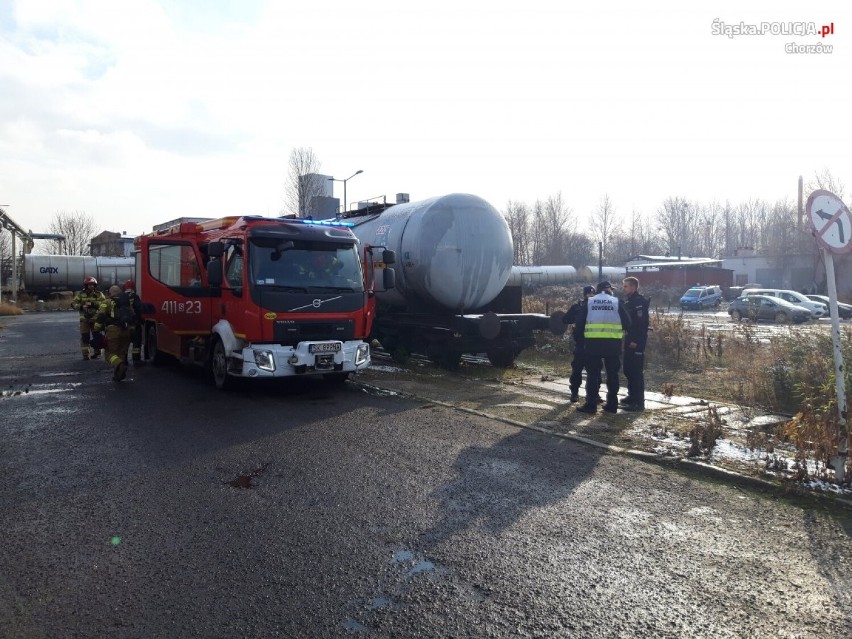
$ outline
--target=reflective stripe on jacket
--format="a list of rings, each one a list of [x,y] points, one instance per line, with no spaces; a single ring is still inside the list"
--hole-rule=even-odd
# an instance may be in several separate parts
[[[619,312],[619,299],[604,293],[599,293],[594,297],[588,300],[588,307],[584,333],[585,339],[609,339],[618,340],[622,339],[623,331],[621,316]]]

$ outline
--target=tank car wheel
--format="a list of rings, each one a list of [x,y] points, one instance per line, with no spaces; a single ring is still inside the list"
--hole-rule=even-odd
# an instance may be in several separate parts
[[[448,370],[454,370],[459,367],[461,360],[461,352],[455,350],[444,344],[433,344],[428,345],[426,349],[426,355],[428,359],[439,366]]]
[[[391,352],[390,350],[390,355],[394,362],[401,364],[405,364],[408,362],[410,355],[408,349],[400,345],[395,347]]]
[[[492,366],[499,368],[511,368],[514,364],[515,355],[512,348],[502,347],[491,349],[486,352],[488,358]]]
[[[235,384],[235,380],[227,372],[227,368],[228,362],[225,347],[221,339],[217,337],[214,343],[210,359],[210,373],[213,381],[216,387],[221,390],[229,390],[233,388]]]
[[[379,340],[384,351],[391,357],[394,362],[401,364],[406,364],[409,358],[410,353],[410,349],[404,344],[402,340],[395,336],[385,335]]]

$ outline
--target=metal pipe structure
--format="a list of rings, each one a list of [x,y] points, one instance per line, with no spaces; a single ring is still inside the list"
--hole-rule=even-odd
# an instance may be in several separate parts
[[[17,301],[18,280],[17,259],[17,251],[16,238],[20,237],[24,243],[24,252],[26,253],[32,249],[33,243],[32,234],[28,231],[24,229],[13,220],[3,208],[0,208],[0,227],[9,231],[12,235],[12,274],[11,297],[13,303]],[[0,302],[2,302],[2,282],[0,282]]]
[[[348,181],[358,175],[364,172],[363,170],[359,170],[349,177],[345,179],[336,179],[332,177],[328,178],[331,182],[337,181],[342,182],[344,189],[343,208],[343,212],[348,211],[348,206],[346,190],[346,186]]]

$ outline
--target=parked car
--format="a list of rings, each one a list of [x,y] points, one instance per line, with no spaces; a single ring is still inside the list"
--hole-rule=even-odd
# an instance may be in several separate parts
[[[792,304],[804,307],[810,310],[813,318],[818,318],[828,315],[828,309],[823,303],[810,300],[804,295],[796,291],[784,289],[764,289],[747,289],[740,295],[764,295],[786,300]]]
[[[735,299],[740,296],[744,289],[744,287],[740,286],[731,286],[723,292],[723,296],[726,301],[731,301]]]
[[[731,301],[728,308],[728,312],[734,322],[746,319],[753,321],[773,321],[779,323],[802,323],[811,319],[811,311],[806,308],[792,304],[784,299],[763,295],[754,295],[748,294]]]
[[[694,286],[687,290],[680,299],[680,305],[682,309],[695,309],[700,310],[712,307],[717,307],[721,304],[722,298],[722,292],[720,286]]]
[[[838,302],[838,308],[839,318],[848,319],[852,318],[852,305],[844,303]],[[806,295],[807,298],[816,302],[823,303],[829,309],[829,297],[822,295]]]

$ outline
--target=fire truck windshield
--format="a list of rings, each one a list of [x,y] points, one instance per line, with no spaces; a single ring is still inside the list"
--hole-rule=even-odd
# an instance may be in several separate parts
[[[364,292],[364,285],[361,265],[355,245],[308,243],[298,242],[271,247],[252,242],[250,250],[250,261],[251,267],[250,280],[255,287],[274,287],[280,290],[299,292],[321,289]]]

